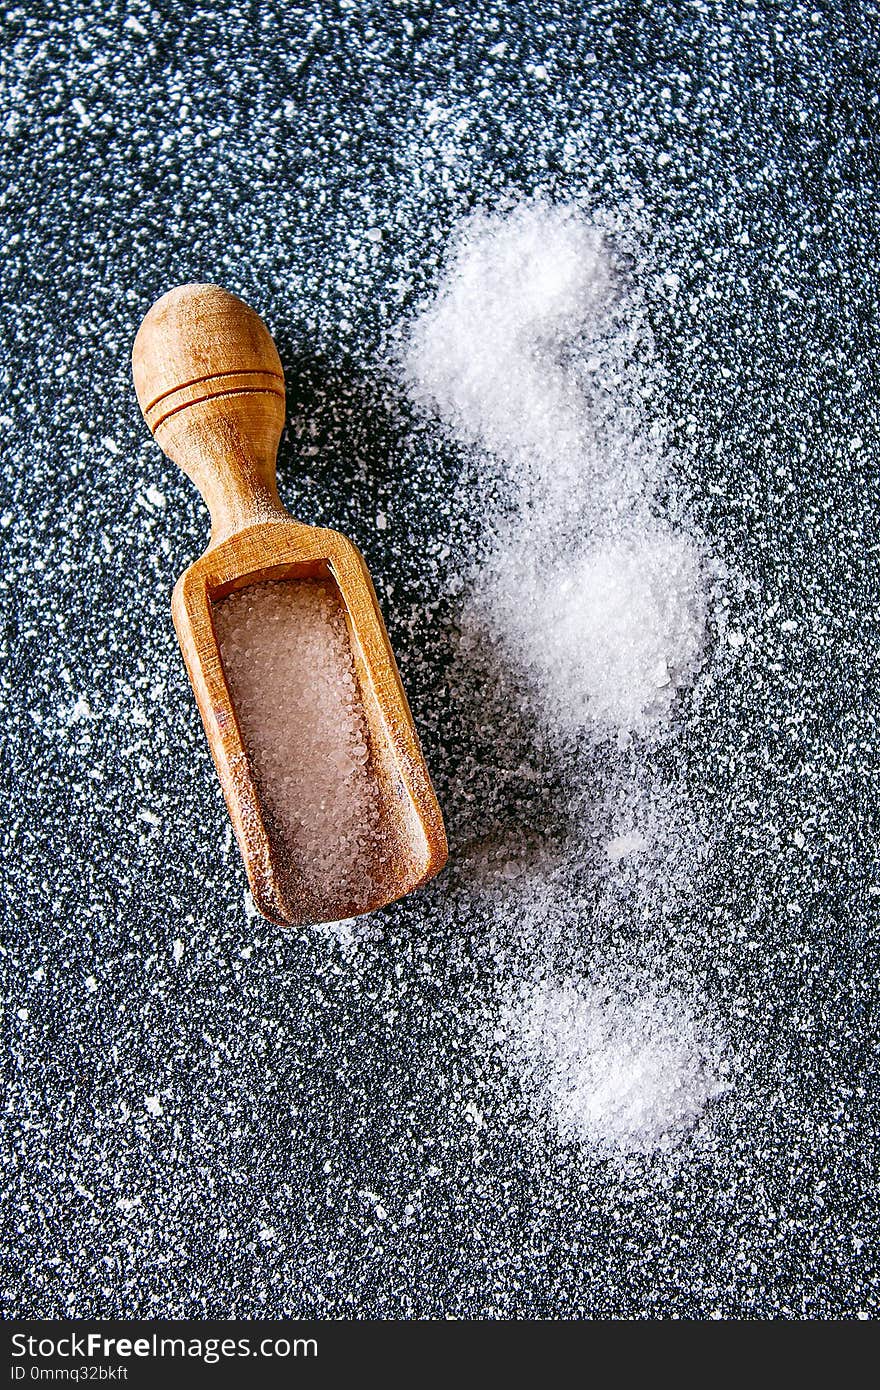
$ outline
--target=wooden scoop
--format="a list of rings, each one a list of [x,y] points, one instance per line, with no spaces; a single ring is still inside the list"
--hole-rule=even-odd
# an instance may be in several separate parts
[[[256,904],[262,915],[281,924],[295,925],[363,914],[406,894],[440,871],[448,855],[444,828],[368,571],[356,546],[336,531],[304,525],[290,518],[277,494],[275,457],[286,414],[283,369],[272,338],[260,317],[236,296],[214,285],[190,284],[172,290],[155,303],[141,325],[133,347],[133,373],[138,402],[160,448],[194,480],[210,510],[212,527],[208,548],[177,581],[171,602],[175,626]],[[278,837],[270,833],[223,668],[211,607],[235,590],[269,580],[322,579],[333,583],[343,605],[369,739],[370,770],[380,795],[382,852],[378,862],[341,896],[332,883],[319,903],[302,890],[297,866],[282,862]]]

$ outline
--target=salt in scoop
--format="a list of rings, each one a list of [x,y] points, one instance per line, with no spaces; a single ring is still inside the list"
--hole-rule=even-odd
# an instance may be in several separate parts
[[[369,912],[410,892],[442,869],[447,853],[444,828],[368,571],[356,546],[337,531],[305,525],[289,517],[277,494],[275,458],[286,414],[282,363],[262,318],[238,298],[215,285],[191,284],[172,290],[153,305],[139,329],[133,348],[133,373],[139,405],[158,444],[196,483],[211,513],[209,547],[176,582],[172,603],[174,622],[257,908],[268,918],[285,926],[330,921]]]

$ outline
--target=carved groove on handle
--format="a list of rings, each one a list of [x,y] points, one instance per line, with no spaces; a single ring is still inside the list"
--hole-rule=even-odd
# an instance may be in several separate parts
[[[256,369],[250,369],[217,371],[198,376],[171,387],[158,394],[150,403],[143,408],[143,413],[146,418],[156,405],[178,392],[194,387],[205,382],[220,380],[231,376],[240,377],[250,377],[254,376],[267,377],[273,381],[278,381],[283,388],[284,379],[282,374],[265,369]]]
[[[229,386],[202,394],[198,394],[174,403],[167,403],[156,415],[149,413],[145,417],[151,430],[154,434],[167,419],[194,405],[233,396],[250,394],[259,395],[275,395],[283,401],[285,397],[283,386],[279,389],[268,386],[258,386],[250,384],[242,386]],[[176,396],[178,392],[168,394]]]

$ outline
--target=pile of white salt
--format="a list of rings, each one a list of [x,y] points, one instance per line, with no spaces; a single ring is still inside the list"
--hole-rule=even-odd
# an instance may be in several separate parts
[[[654,733],[672,711],[677,694],[701,664],[706,605],[699,554],[691,539],[658,522],[628,526],[613,539],[592,540],[588,533],[570,548],[551,548],[542,538],[528,555],[509,530],[488,563],[484,581],[476,588],[465,614],[464,627],[469,642],[494,638],[520,670],[534,705],[557,733],[585,730]]]
[[[369,733],[361,699],[344,610],[335,586],[328,580],[267,581],[236,591],[214,605],[213,614],[225,674],[274,850],[296,892],[326,912],[327,906],[360,897],[381,859],[381,802],[371,767]]]
[[[568,977],[525,989],[503,1012],[499,1040],[509,1037],[509,1046],[520,1067],[531,1104],[549,1114],[563,1138],[608,1152],[648,1153],[672,1147],[696,1122],[708,1101],[731,1089],[727,1062],[709,1023],[700,1019],[683,995],[625,971],[583,983]]]

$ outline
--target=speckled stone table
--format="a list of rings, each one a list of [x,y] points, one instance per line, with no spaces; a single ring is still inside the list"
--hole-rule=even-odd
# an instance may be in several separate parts
[[[869,1315],[877,1309],[877,664],[878,264],[876,6],[651,3],[226,5],[63,0],[14,6],[4,15],[2,199],[2,565],[4,1113],[2,1238],[6,1316],[653,1317]],[[453,906],[454,872],[385,914],[351,951],[333,934],[284,934],[253,915],[170,622],[169,589],[207,537],[198,496],[148,439],[131,390],[129,351],[138,322],[157,294],[188,278],[224,282],[267,316],[288,374],[290,424],[280,454],[281,488],[294,513],[352,534],[372,566],[456,852],[472,738],[448,684],[457,586],[436,579],[468,527],[461,451],[413,418],[385,363],[390,330],[434,284],[448,231],[465,210],[535,192],[632,211],[671,277],[646,290],[680,470],[705,534],[742,577],[736,618],[748,640],[741,660],[723,667],[674,755],[718,826],[711,873],[680,918],[713,925],[692,962],[736,1038],[744,1067],[717,1141],[669,1164],[620,1169],[547,1138],[537,1153],[517,1083],[482,1045],[476,1021],[492,981],[480,923]]]

